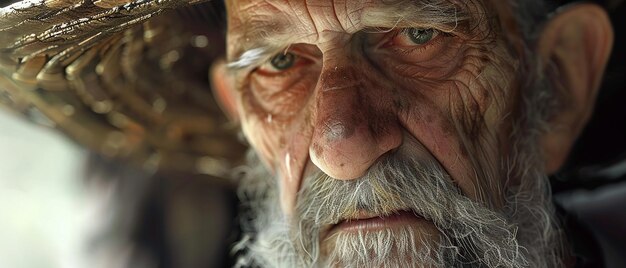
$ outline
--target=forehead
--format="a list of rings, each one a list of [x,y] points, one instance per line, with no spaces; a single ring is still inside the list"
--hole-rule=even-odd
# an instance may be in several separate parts
[[[278,25],[295,24],[306,24],[315,23],[314,19],[319,18],[325,18],[326,22],[342,28],[349,31],[360,24],[361,18],[363,14],[368,14],[374,11],[378,12],[386,7],[393,6],[389,3],[385,3],[385,0],[365,0],[361,1],[349,0],[342,1],[338,0],[314,0],[310,1],[294,0],[231,0],[229,6],[231,21],[233,25],[242,27],[249,26],[270,21],[281,23]],[[402,5],[409,3],[414,3],[421,0],[405,1]],[[336,25],[330,20],[337,20],[340,24]],[[393,4],[394,7],[399,4]]]
[[[252,52],[252,58],[260,58],[280,51],[295,43],[315,44],[320,42],[326,32],[342,32],[350,34],[369,29],[386,29],[408,27],[434,28],[451,32],[459,29],[459,23],[466,23],[470,29],[477,30],[490,31],[494,22],[493,18],[498,17],[506,35],[516,36],[517,28],[510,5],[507,0],[226,0],[228,12],[228,57],[230,61],[236,60],[248,53]]]
[[[452,29],[459,20],[464,20],[471,14],[480,14],[484,16],[487,11],[483,8],[482,0],[402,0],[398,1],[380,0],[311,0],[307,1],[299,0],[229,0],[227,4],[229,16],[229,34],[231,38],[236,38],[238,44],[243,45],[249,40],[253,40],[273,38],[278,40],[288,38],[308,43],[314,43],[319,34],[328,31],[335,31],[353,33],[368,28],[382,27],[386,28],[403,27],[402,23],[422,24],[422,26],[437,26]]]
[[[235,25],[273,21],[304,23],[315,17],[326,17],[340,20],[343,29],[350,30],[361,23],[364,15],[382,15],[398,17],[414,12],[427,16],[440,15],[440,14],[451,15],[483,11],[474,9],[486,0],[227,0],[227,6],[230,12],[231,20]]]

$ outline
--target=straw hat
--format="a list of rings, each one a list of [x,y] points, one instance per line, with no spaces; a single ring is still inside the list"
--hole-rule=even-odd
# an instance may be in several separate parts
[[[208,73],[212,61],[223,54],[225,21],[222,1],[207,2],[195,0],[22,0],[9,5],[0,1],[0,106],[25,115],[33,121],[59,129],[80,144],[107,157],[128,161],[151,171],[168,170],[223,176],[240,159],[245,148],[237,139],[237,127],[226,119],[213,99]]]

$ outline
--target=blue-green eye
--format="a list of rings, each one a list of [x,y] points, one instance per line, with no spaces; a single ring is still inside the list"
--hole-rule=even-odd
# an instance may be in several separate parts
[[[288,52],[286,53],[281,53],[273,57],[272,57],[270,62],[273,68],[277,70],[285,70],[290,68],[294,65],[296,57],[294,54]]]
[[[413,42],[418,45],[422,45],[425,44],[434,38],[436,31],[433,29],[411,28],[406,30],[406,33],[411,40]]]

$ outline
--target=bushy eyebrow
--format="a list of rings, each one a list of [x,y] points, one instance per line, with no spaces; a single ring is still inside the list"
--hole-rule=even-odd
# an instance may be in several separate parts
[[[468,9],[469,5],[463,4],[459,1],[449,0],[398,0],[391,3],[387,3],[378,7],[370,9],[362,16],[361,21],[362,27],[382,27],[386,28],[419,26],[420,27],[430,27],[437,28],[444,31],[453,31],[457,24],[470,18]]]
[[[253,49],[247,50],[240,56],[235,61],[231,61],[226,64],[229,69],[244,69],[250,66],[254,66],[256,62],[265,61],[269,56],[274,54],[270,52],[271,49],[260,47],[258,47]]]
[[[442,31],[449,32],[455,31],[460,23],[471,20],[470,4],[457,0],[396,0],[388,1],[382,0],[381,4],[363,9],[358,19],[358,23],[350,30],[354,32],[367,29],[386,29],[416,27],[427,28],[435,28]],[[234,59],[228,62],[229,69],[235,70],[258,66],[273,56],[285,50],[291,44],[300,42],[308,37],[306,34],[294,34],[293,27],[278,18],[273,18],[266,16],[256,18],[252,16],[240,29],[247,31],[242,35],[241,42],[235,45]],[[271,28],[270,32],[267,28]]]

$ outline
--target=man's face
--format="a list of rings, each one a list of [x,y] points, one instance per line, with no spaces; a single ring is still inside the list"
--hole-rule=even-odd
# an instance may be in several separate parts
[[[457,225],[447,218],[462,214],[440,214],[441,210],[466,210],[481,215],[466,221],[480,221],[459,228],[471,229],[490,224],[479,222],[490,218],[500,222],[499,213],[503,210],[506,184],[518,180],[508,175],[512,148],[511,136],[518,98],[517,75],[518,61],[506,44],[493,9],[482,1],[335,1],[331,0],[291,1],[234,0],[227,2],[229,19],[228,42],[228,59],[237,93],[236,104],[244,133],[264,164],[277,178],[282,212],[291,227],[291,238],[306,244],[320,243],[314,257],[335,264],[345,263],[346,249],[362,243],[363,236],[381,245],[400,240],[409,247],[390,245],[387,258],[400,258],[404,251],[419,251],[427,245],[451,245],[463,239],[460,229],[454,235],[440,236]],[[383,251],[371,250],[366,246],[363,255],[381,255]],[[427,258],[435,253],[422,250],[420,258]],[[434,203],[440,203],[440,208],[430,207]],[[457,207],[464,202],[468,207]]]

